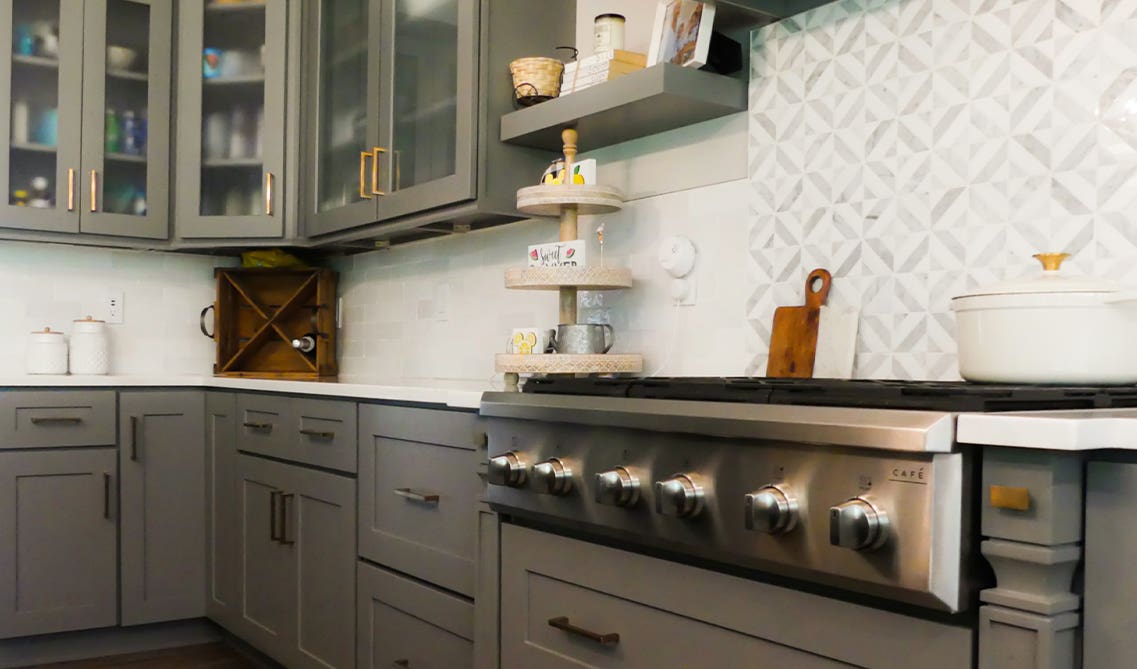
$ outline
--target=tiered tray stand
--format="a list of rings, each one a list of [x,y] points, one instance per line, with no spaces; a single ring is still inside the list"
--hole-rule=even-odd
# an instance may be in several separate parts
[[[560,220],[560,241],[565,242],[578,240],[578,216],[606,214],[621,210],[623,202],[622,195],[617,189],[596,185],[538,185],[518,190],[517,207],[520,212],[533,216],[558,216]],[[557,290],[559,294],[559,323],[577,323],[578,290],[624,290],[633,286],[630,269],[587,266],[572,267],[515,268],[507,270],[505,280],[506,288],[521,290]],[[590,374],[641,373],[644,359],[638,354],[605,354],[589,355],[533,354],[528,355],[498,354],[495,362],[496,370],[504,373],[507,390],[516,390],[520,373],[561,374]],[[567,128],[562,133],[566,175],[571,175],[577,151],[577,131]]]

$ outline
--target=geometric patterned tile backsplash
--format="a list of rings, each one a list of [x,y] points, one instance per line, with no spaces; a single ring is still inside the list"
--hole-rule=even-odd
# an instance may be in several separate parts
[[[776,305],[799,302],[804,277],[812,267],[828,267],[835,277],[830,302],[862,310],[856,376],[863,378],[958,379],[951,297],[969,288],[1038,271],[1030,255],[1040,251],[1067,251],[1074,257],[1063,269],[1137,283],[1137,0],[843,0],[752,32],[749,141],[750,189],[749,251],[754,287],[747,305],[749,325],[760,342],[769,341],[769,314]],[[767,357],[759,352],[747,372],[762,375]]]

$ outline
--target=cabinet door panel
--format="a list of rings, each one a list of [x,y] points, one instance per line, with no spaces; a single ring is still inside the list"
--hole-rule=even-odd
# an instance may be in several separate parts
[[[204,616],[205,556],[204,516],[200,511],[204,503],[203,396],[199,391],[153,393],[120,393],[120,421],[122,436],[120,441],[122,574],[122,624],[132,625]]]
[[[179,66],[178,149],[177,236],[183,238],[275,238],[283,236],[283,212],[285,112],[285,82],[287,3],[283,0],[267,0],[255,3],[221,3],[187,0],[179,4]]]
[[[117,563],[115,514],[116,450],[106,449],[0,453],[0,638],[7,638],[110,626],[117,624]]]
[[[379,57],[379,41],[373,37],[378,34],[381,15],[376,0],[320,0],[306,5],[307,44],[310,51],[306,54],[308,90],[305,112],[307,151],[305,206],[306,232],[311,236],[371,223],[377,218],[377,182],[373,188],[371,176],[379,177],[376,164],[379,129],[378,116],[380,81],[373,76]]]
[[[339,669],[354,667],[355,635],[355,579],[356,545],[355,480],[297,467],[290,467],[289,496],[284,499],[287,522],[284,532],[296,559],[296,576],[295,589],[298,600],[296,633],[297,667],[331,667]]]
[[[476,39],[479,17],[479,3],[448,0],[433,3],[430,11],[422,12],[415,0],[394,0],[386,5],[388,13],[384,18],[380,80],[392,82],[380,95],[381,141],[387,142],[386,161],[380,161],[381,182],[387,193],[378,204],[381,221],[476,197],[475,167],[478,54]]]
[[[238,456],[240,479],[240,499],[242,519],[242,554],[241,577],[243,588],[241,636],[264,652],[283,662],[287,659],[296,619],[295,568],[291,547],[280,541],[281,498],[288,479],[288,466],[249,456]]]
[[[169,140],[170,134],[172,4],[155,0],[85,0],[84,95],[82,178],[81,232],[165,240],[168,235]]]
[[[241,526],[236,449],[236,396],[228,393],[206,393],[205,445],[206,449],[206,538],[207,591],[206,606],[207,616],[233,632],[240,617],[241,582],[240,577],[241,549],[240,530]]]
[[[7,29],[0,31],[0,91],[6,99],[0,106],[0,143],[6,148],[0,161],[0,186],[3,190],[4,215],[0,217],[0,226],[40,231],[79,232],[80,124],[82,116],[83,0],[0,0],[0,19]],[[43,179],[47,187],[42,196],[37,196],[32,183],[38,179]]]

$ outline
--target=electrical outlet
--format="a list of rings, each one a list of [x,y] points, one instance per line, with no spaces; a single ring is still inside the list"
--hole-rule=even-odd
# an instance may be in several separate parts
[[[113,290],[106,293],[105,300],[106,318],[106,322],[112,324],[119,324],[123,323],[124,317],[124,295],[122,291],[115,291]]]

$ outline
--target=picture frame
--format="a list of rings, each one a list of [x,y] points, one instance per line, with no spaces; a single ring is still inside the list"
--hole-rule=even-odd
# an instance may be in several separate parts
[[[653,28],[652,39],[648,57],[648,66],[668,62],[686,67],[700,68],[707,64],[715,15],[715,3],[698,0],[661,0],[658,5]]]

